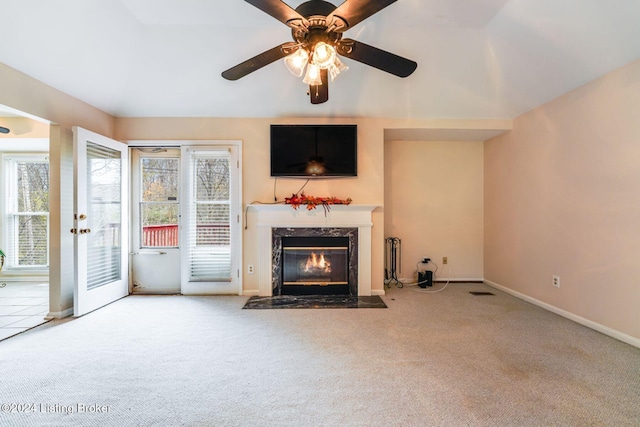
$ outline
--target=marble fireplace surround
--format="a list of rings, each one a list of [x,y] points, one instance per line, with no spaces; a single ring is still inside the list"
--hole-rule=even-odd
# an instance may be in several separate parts
[[[353,233],[353,229],[357,229],[357,296],[371,296],[371,267],[372,247],[371,243],[372,225],[372,212],[378,206],[368,205],[332,205],[327,213],[321,206],[309,211],[303,206],[295,211],[291,205],[281,204],[272,205],[250,205],[249,207],[257,212],[258,242],[257,255],[258,253],[257,271],[260,296],[273,296],[273,237],[275,228],[277,235],[282,235],[282,229],[321,229],[326,228],[328,233],[337,233],[342,234],[338,229],[344,228],[344,234]],[[323,230],[315,230],[313,234],[323,234]],[[293,230],[292,235],[301,234]]]
[[[283,253],[282,249],[283,247],[282,238],[287,237],[343,237],[348,238],[348,270],[349,296],[358,296],[358,236],[359,232],[358,228],[334,227],[313,227],[311,228],[291,227],[285,228],[272,228],[272,291],[274,295],[282,295],[278,290],[282,290],[282,275],[283,264],[282,259]]]

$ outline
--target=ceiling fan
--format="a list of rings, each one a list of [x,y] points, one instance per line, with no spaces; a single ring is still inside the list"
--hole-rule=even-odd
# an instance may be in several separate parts
[[[408,77],[416,68],[418,63],[355,40],[343,37],[342,33],[398,0],[346,0],[338,7],[324,0],[309,0],[299,5],[295,10],[280,0],[244,0],[290,27],[294,41],[281,44],[241,63],[223,72],[222,77],[229,80],[237,80],[271,63],[283,58],[288,69],[295,75],[301,77],[305,74],[303,82],[309,85],[309,94],[312,105],[328,101],[328,86],[329,76],[333,79],[341,72],[349,68],[340,61],[339,56],[346,57],[400,77]]]

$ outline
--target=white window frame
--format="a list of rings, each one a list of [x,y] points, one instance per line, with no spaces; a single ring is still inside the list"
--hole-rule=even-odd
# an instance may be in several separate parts
[[[7,253],[10,247],[9,237],[11,234],[9,227],[15,222],[9,217],[21,215],[15,211],[17,200],[17,193],[16,184],[17,180],[15,176],[16,169],[15,164],[18,162],[41,162],[45,161],[49,164],[49,154],[44,152],[30,152],[28,153],[4,153],[1,155],[2,179],[2,202],[0,212],[1,217],[2,215],[0,246],[5,253],[6,257],[2,272],[11,274],[18,273],[48,273],[50,261],[49,243],[50,239],[50,212],[33,212],[28,214],[33,215],[44,215],[47,219],[47,241],[46,245],[47,255],[47,264],[38,266],[18,266],[14,264],[15,259],[12,254]]]

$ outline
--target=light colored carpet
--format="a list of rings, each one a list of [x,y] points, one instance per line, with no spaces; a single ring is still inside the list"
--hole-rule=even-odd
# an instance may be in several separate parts
[[[0,425],[15,426],[281,426],[640,426],[640,350],[480,284],[452,284],[443,292],[431,295],[393,287],[383,298],[389,309],[242,310],[245,297],[132,296],[78,319],[50,323],[0,343]],[[471,296],[470,290],[493,291],[496,296]],[[90,413],[95,404],[108,412]]]

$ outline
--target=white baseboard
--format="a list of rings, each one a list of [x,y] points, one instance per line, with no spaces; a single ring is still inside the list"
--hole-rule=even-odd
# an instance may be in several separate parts
[[[70,308],[60,312],[50,312],[44,317],[47,319],[60,319],[68,317],[73,315],[74,311],[73,307]]]
[[[634,337],[572,313],[549,304],[541,301],[488,280],[484,280],[484,283],[494,288],[498,289],[515,297],[523,300],[549,311],[592,329],[599,332],[640,349],[640,339]]]

